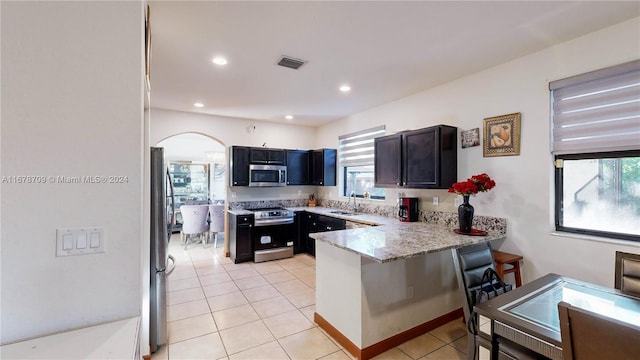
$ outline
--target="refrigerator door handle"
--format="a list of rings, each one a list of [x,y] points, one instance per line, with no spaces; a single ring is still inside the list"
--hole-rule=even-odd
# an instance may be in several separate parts
[[[168,234],[167,241],[168,243],[170,239],[172,234],[176,216],[175,211],[175,199],[173,182],[172,182],[170,173],[168,168],[167,167],[166,176],[166,180],[169,186],[170,196],[171,202],[170,206],[171,210],[171,219],[168,219],[168,223],[167,230]]]
[[[172,264],[171,268],[166,270],[166,276],[170,275],[175,269],[176,266],[175,259],[172,255],[168,255],[168,259],[171,260]]]

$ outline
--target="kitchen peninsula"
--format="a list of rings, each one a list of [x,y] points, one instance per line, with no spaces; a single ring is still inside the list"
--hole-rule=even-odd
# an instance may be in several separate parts
[[[312,234],[316,240],[316,305],[315,322],[339,341],[344,348],[360,359],[368,359],[411,338],[418,336],[462,315],[461,304],[452,256],[449,250],[477,243],[504,239],[507,233],[504,229],[497,231],[489,230],[487,236],[468,236],[455,234],[450,226],[420,222],[404,223],[393,219],[364,214],[343,217],[354,222],[360,217],[367,223],[381,225],[371,227]],[[309,211],[322,213],[331,212],[323,208]]]

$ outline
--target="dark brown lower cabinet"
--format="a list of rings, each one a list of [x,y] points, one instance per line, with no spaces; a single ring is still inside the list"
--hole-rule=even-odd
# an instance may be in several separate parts
[[[254,219],[253,214],[249,215],[239,215],[229,214],[229,233],[230,231],[229,247],[231,260],[235,263],[250,261],[252,261],[254,255],[253,251],[252,236]]]
[[[315,240],[313,237],[313,233],[318,233],[338,230],[342,230],[346,229],[346,220],[335,218],[328,216],[321,215],[308,213],[306,220],[307,220],[307,228],[308,232],[306,246],[306,252],[314,256],[315,256]]]

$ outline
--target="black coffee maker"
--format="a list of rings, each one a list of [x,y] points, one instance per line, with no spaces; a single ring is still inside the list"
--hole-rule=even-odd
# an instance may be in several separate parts
[[[399,209],[398,214],[400,221],[407,222],[413,222],[418,221],[418,198],[414,197],[399,197]]]

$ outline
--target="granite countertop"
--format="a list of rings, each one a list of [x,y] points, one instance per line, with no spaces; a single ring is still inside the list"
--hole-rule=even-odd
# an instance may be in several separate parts
[[[350,251],[377,262],[388,262],[455,248],[473,244],[506,238],[506,233],[490,230],[486,236],[472,236],[456,234],[450,227],[422,222],[401,222],[397,219],[369,214],[347,215],[342,215],[331,213],[334,209],[315,207],[305,207],[303,208],[291,208],[294,210],[305,211],[378,226],[318,233],[312,235],[313,239],[326,242],[334,246]]]
[[[370,225],[384,225],[398,222],[398,220],[382,216],[371,214],[346,211],[350,213],[349,215],[334,213],[334,211],[345,211],[344,210],[317,206],[315,207],[287,207],[287,209],[295,211],[304,211],[317,214],[329,216],[342,219],[349,221]]]
[[[458,235],[450,228],[440,225],[417,222],[411,223],[400,223],[396,225],[387,225],[364,228],[318,233],[311,235],[314,239],[326,242],[332,245],[355,253],[378,262],[388,262],[434,252],[505,238],[504,234],[497,232],[490,231],[487,236],[476,236]]]
[[[453,232],[453,228],[442,225],[420,222],[402,222],[397,219],[378,215],[364,213],[344,214],[332,213],[341,210],[325,207],[286,207],[294,211],[302,211],[329,216],[372,226],[368,227],[319,233],[315,233],[311,236],[315,239],[360,255],[377,262],[388,262],[479,243],[506,238],[506,233],[499,231],[488,231],[487,236],[476,236],[460,235]],[[246,215],[253,213],[250,211],[237,209],[228,211],[235,215]]]

